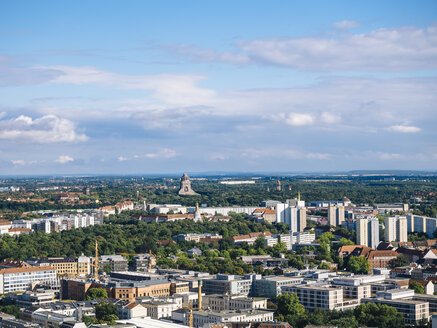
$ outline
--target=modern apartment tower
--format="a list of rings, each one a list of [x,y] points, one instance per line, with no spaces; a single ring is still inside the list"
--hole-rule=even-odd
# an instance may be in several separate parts
[[[334,226],[341,226],[341,225],[345,218],[345,213],[344,206],[340,205],[330,205],[328,208],[328,219],[329,225]]]
[[[357,244],[370,247],[375,248],[377,247],[380,241],[379,228],[379,222],[378,218],[374,217],[364,217],[356,219],[356,228]]]
[[[385,241],[389,242],[393,241],[402,242],[407,242],[407,218],[404,216],[396,216],[392,217],[387,217],[385,220]]]
[[[306,226],[306,211],[305,202],[300,200],[300,196],[298,199],[291,199],[286,201],[286,203],[281,203],[276,205],[276,223],[284,223],[288,224],[291,232],[303,232]]]

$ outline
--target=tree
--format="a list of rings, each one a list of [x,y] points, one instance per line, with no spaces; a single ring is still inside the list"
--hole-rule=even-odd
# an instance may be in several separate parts
[[[109,264],[105,264],[103,268],[103,270],[106,274],[110,274],[110,273],[112,270],[111,266]]]
[[[106,289],[100,288],[90,288],[87,293],[87,300],[104,299],[108,298],[107,292]]]
[[[395,261],[395,266],[397,267],[408,266],[410,264],[410,260],[403,254],[401,254]]]
[[[424,289],[422,285],[416,281],[410,281],[409,284],[408,288],[411,289],[413,289],[415,293],[420,294],[424,294]]]
[[[115,320],[118,320],[117,313],[118,311],[117,306],[111,303],[104,302],[100,302],[95,308],[96,319],[101,323],[107,323],[113,325],[115,324]]]
[[[347,270],[352,272],[355,273],[367,274],[370,270],[370,265],[368,261],[365,257],[361,256],[357,257],[358,256],[351,256],[348,261],[347,268]]]
[[[322,262],[318,267],[318,269],[325,270],[330,270],[330,267],[326,262]]]
[[[401,328],[405,327],[405,322],[402,314],[398,312],[395,308],[386,305],[371,303],[362,304],[353,310],[354,317],[358,320],[359,324],[365,326],[383,328]]]
[[[295,326],[302,318],[305,312],[305,310],[303,306],[300,302],[296,294],[294,293],[286,293],[278,296],[277,299],[277,309],[276,313],[277,319],[281,321],[285,320],[289,322],[291,325]]]
[[[338,247],[340,247],[348,245],[354,245],[354,244],[351,240],[344,238],[342,238],[339,240]]]

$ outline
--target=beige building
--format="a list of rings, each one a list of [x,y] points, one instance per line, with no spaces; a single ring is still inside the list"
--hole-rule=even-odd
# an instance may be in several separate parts
[[[260,322],[273,321],[274,317],[274,312],[265,310],[240,310],[236,311],[222,311],[218,312],[210,311],[193,311],[193,327],[198,328],[203,326],[208,323],[219,323],[242,322]],[[184,324],[188,326],[189,322],[189,316],[186,315]]]
[[[345,213],[344,206],[340,205],[330,205],[328,208],[328,219],[329,225],[334,226],[341,226],[341,225],[345,218]]]

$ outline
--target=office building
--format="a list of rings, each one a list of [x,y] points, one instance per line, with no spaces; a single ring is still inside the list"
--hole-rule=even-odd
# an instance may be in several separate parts
[[[286,286],[282,287],[282,293],[295,293],[298,297],[301,304],[308,310],[312,310],[318,308],[325,310],[342,310],[343,306],[343,289],[338,287],[313,286],[307,285],[299,285],[295,286]]]
[[[26,291],[33,283],[48,284],[46,285],[56,286],[57,284],[56,272],[51,266],[40,266],[34,267],[22,261],[19,265],[7,267],[3,266],[0,270],[0,294],[6,294],[4,293]]]

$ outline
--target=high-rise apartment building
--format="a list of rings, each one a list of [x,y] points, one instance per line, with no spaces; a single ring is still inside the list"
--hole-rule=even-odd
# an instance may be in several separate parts
[[[305,229],[306,225],[306,211],[305,202],[298,199],[293,199],[285,201],[287,203],[281,203],[276,205],[276,223],[284,223],[288,224],[291,232],[301,232]]]
[[[332,205],[328,207],[328,219],[329,225],[334,226],[341,226],[341,225],[345,218],[345,213],[344,206],[340,205],[338,205],[332,206]]]
[[[375,248],[377,247],[380,241],[379,230],[379,222],[378,218],[374,217],[363,217],[356,220],[356,228],[357,244],[370,247]]]
[[[407,223],[407,218],[404,216],[396,216],[392,217],[387,217],[385,220],[385,241],[390,242],[390,241],[407,242],[407,230],[408,232]]]

